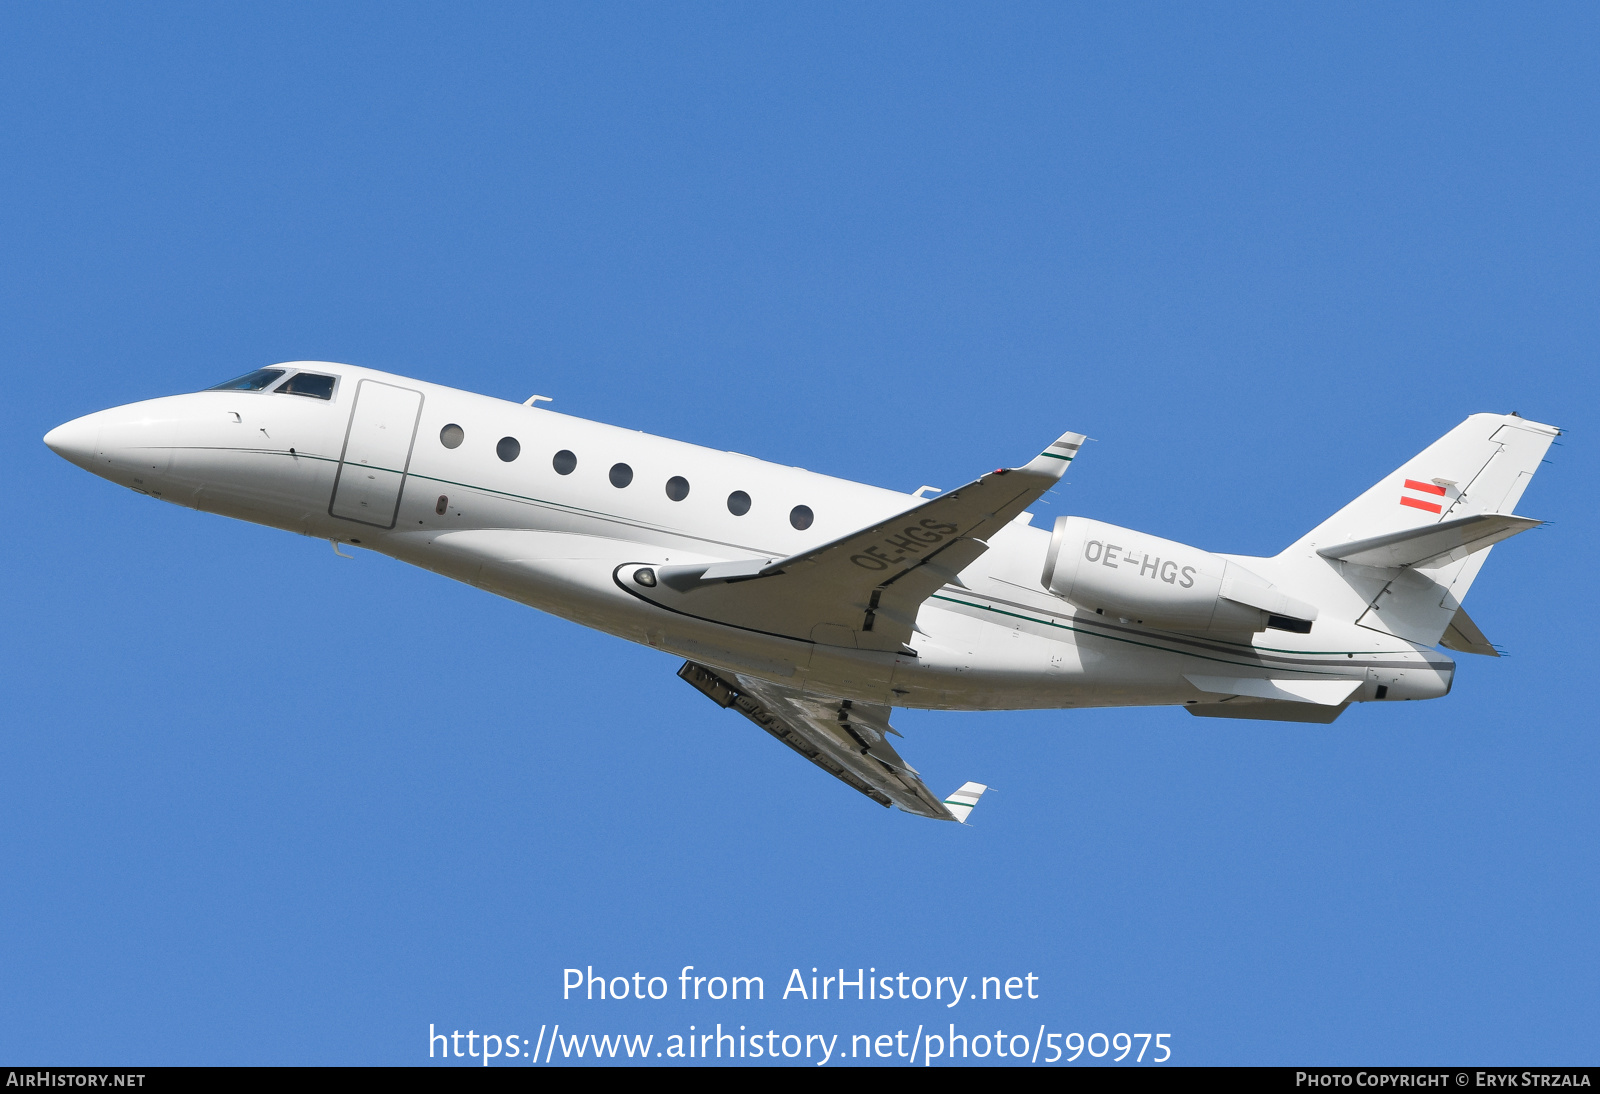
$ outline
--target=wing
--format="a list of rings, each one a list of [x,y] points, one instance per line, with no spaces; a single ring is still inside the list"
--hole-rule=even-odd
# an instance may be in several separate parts
[[[911,638],[920,604],[988,549],[987,539],[1010,522],[1058,481],[1086,438],[1069,432],[1024,467],[994,471],[967,485],[820,547],[784,559],[749,559],[711,565],[676,566],[637,570],[616,579],[627,591],[675,612],[751,630],[837,646],[899,652]]]
[[[933,819],[965,821],[986,787],[969,781],[944,801],[934,795],[886,739],[897,732],[888,723],[890,708],[879,705],[809,697],[796,690],[736,674],[729,679],[704,666],[687,660],[677,674],[723,707],[732,707],[783,743],[856,790],[884,806],[895,805],[904,811]]]

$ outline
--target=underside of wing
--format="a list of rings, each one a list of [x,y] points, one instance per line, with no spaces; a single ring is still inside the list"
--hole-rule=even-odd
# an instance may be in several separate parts
[[[1069,432],[1024,467],[998,470],[884,521],[808,551],[783,559],[757,558],[717,564],[618,570],[617,581],[627,591],[675,612],[751,630],[830,645],[899,652],[911,638],[920,604],[988,549],[987,538],[1002,529],[1059,480],[1085,438]]]
[[[895,805],[903,811],[934,819],[964,822],[986,787],[976,783],[965,783],[947,802],[935,796],[888,742],[890,708],[878,705],[809,697],[796,690],[739,675],[725,675],[695,662],[685,662],[678,675],[723,707],[732,708],[831,775],[884,806]]]

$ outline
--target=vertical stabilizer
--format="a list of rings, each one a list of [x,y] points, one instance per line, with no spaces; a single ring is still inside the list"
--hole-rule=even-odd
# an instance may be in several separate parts
[[[1512,512],[1559,429],[1510,415],[1474,414],[1307,534],[1291,551],[1308,546],[1322,547],[1407,530],[1475,514]]]
[[[1447,540],[1461,527],[1482,525],[1501,539],[1533,521],[1471,521],[1464,518],[1511,514],[1560,429],[1512,415],[1477,414],[1470,417],[1307,534],[1277,558],[1284,566],[1301,568],[1308,578],[1325,566],[1334,567],[1343,581],[1340,612],[1364,627],[1424,645],[1436,645],[1444,635],[1490,551],[1487,539],[1438,556],[1422,548],[1434,539]],[[1408,565],[1405,549],[1379,547],[1390,540],[1415,544],[1414,556],[1431,555]],[[1386,566],[1382,554],[1386,548],[1395,556]],[[1368,552],[1354,549],[1363,544],[1373,546]],[[1433,535],[1431,527],[1450,524]]]

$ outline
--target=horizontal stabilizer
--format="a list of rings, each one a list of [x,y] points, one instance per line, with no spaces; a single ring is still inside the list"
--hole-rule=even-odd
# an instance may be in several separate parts
[[[1316,680],[1244,677],[1226,677],[1186,674],[1184,678],[1201,691],[1212,694],[1246,696],[1255,698],[1333,707],[1343,704],[1363,681],[1349,678]]]
[[[1325,558],[1338,559],[1366,566],[1394,568],[1422,567],[1456,561],[1544,522],[1535,519],[1508,514],[1482,513],[1434,524],[1319,548],[1317,553]]]
[[[979,800],[988,787],[984,784],[968,781],[947,797],[943,803],[959,822],[965,823]]]
[[[1456,651],[1495,657],[1501,656],[1500,652],[1487,639],[1463,608],[1456,611],[1439,644],[1444,647]]]
[[[1184,708],[1192,715],[1199,717],[1281,721],[1324,724],[1329,724],[1339,717],[1349,704],[1343,704],[1334,707],[1318,706],[1294,702],[1240,700],[1225,702],[1188,705]]]

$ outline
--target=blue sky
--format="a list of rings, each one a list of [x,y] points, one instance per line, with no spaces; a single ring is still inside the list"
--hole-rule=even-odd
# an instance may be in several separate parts
[[[426,1061],[426,1028],[674,1034],[713,1023],[848,1035],[929,1028],[1166,1032],[1181,1063],[1572,1063],[1597,1055],[1596,753],[1589,653],[1594,627],[1599,15],[1585,5],[570,5],[57,5],[0,9],[0,419],[16,505],[1,550],[4,731],[0,735],[0,1061],[11,1063],[408,1063]],[[150,501],[57,460],[38,439],[67,418],[301,357],[354,362],[509,398],[548,393],[559,410],[905,490],[1017,462],[1069,427],[1097,438],[1052,506],[1217,550],[1272,554],[1470,413],[1513,410],[1569,429],[1520,507],[1555,524],[1497,548],[1467,606],[1507,659],[1467,656],[1448,699],[1352,710],[1331,727],[1195,720],[1176,710],[898,714],[907,755],[939,790],[971,777],[998,786],[965,830],[878,810],[674,679],[677,662],[376,556]],[[807,1004],[771,999],[794,967],[1039,977],[1041,1000],[1002,1004]],[[767,978],[769,1001],[751,1005],[561,1001],[563,967],[670,976],[685,966]]]

